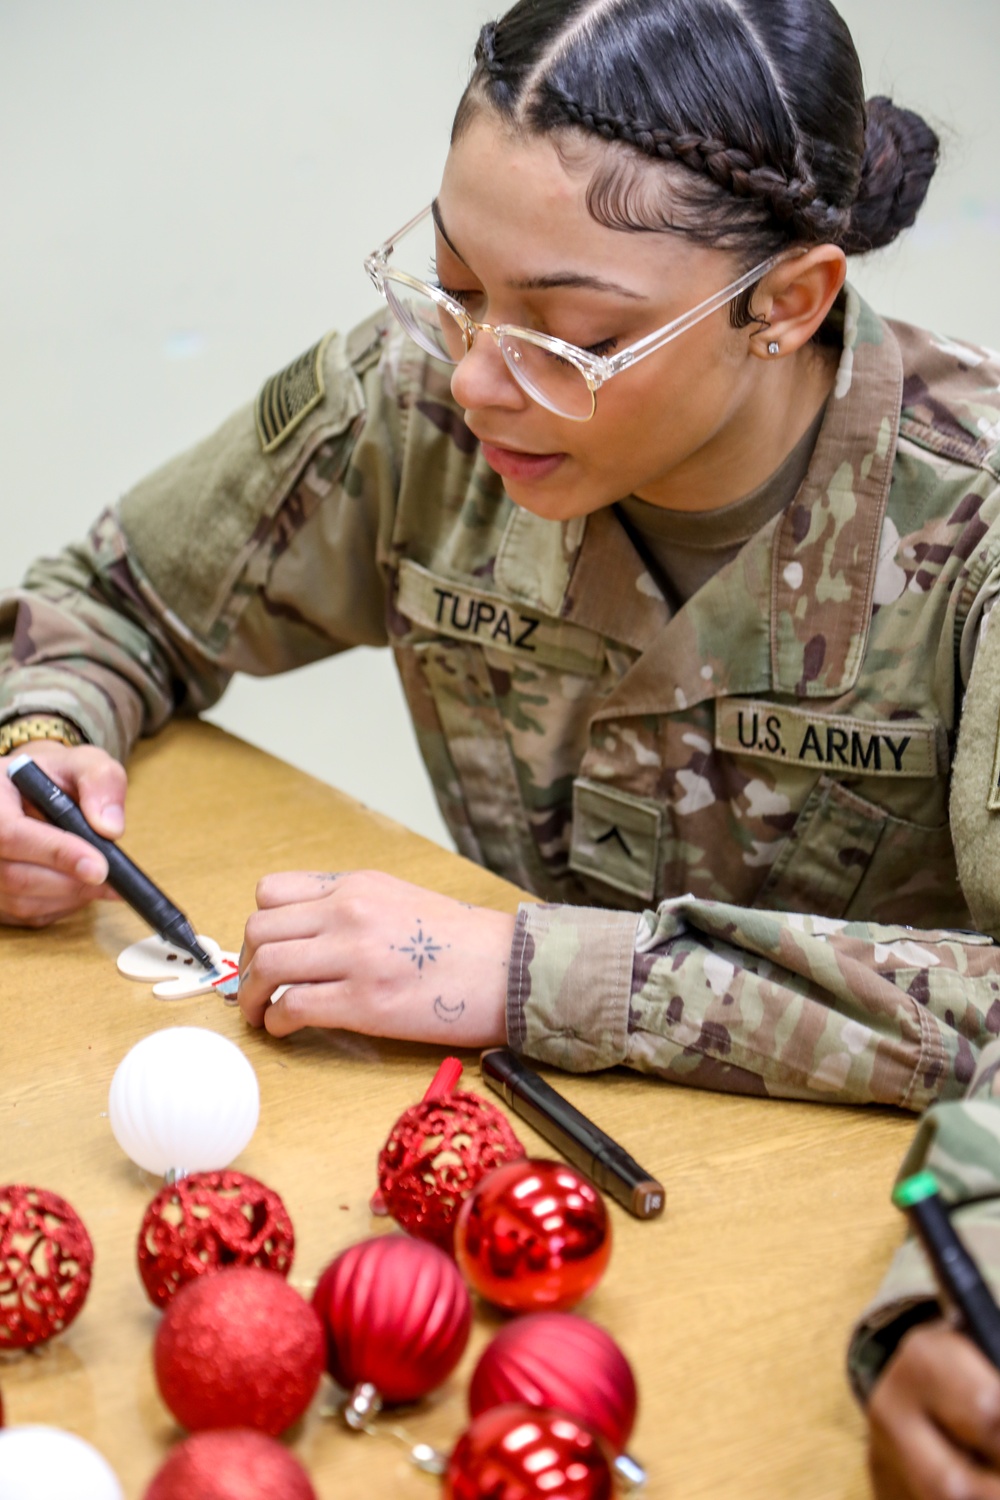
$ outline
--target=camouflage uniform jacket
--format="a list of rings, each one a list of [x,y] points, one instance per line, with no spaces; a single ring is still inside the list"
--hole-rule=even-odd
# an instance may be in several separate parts
[[[994,1041],[983,1051],[964,1101],[936,1104],[923,1116],[897,1181],[923,1169],[933,1170],[946,1200],[953,1204],[952,1221],[998,1297],[1000,1293],[1000,1041]],[[898,1253],[877,1295],[859,1321],[850,1345],[849,1372],[855,1393],[863,1401],[869,1395],[883,1367],[906,1329],[939,1313],[937,1286],[931,1266],[917,1240],[909,1238]]]
[[[31,709],[61,712],[120,757],[177,709],[194,713],[216,700],[233,671],[272,674],[359,643],[392,645],[428,769],[459,849],[542,898],[520,909],[510,971],[508,1026],[512,1046],[572,1071],[623,1064],[690,1083],[776,1095],[923,1107],[969,1082],[979,1047],[1000,1031],[1000,948],[965,928],[1000,931],[1000,855],[989,810],[1000,672],[981,663],[1000,650],[1000,627],[980,640],[984,610],[1000,580],[1000,373],[984,353],[884,323],[851,292],[843,299],[841,367],[808,474],[794,501],[677,612],[658,588],[612,509],[567,524],[540,519],[510,503],[451,399],[448,374],[379,317],[345,340],[330,336],[277,377],[213,436],[148,478],[98,521],[87,542],[33,567],[21,589],[0,598],[0,720]],[[953,767],[962,697],[966,721],[979,715],[978,749]]]

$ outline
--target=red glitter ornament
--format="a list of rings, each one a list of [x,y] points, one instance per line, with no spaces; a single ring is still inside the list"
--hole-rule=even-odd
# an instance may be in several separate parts
[[[551,1312],[519,1317],[503,1327],[486,1347],[473,1372],[468,1395],[470,1414],[474,1417],[494,1406],[517,1402],[540,1408],[557,1408],[577,1418],[606,1441],[615,1454],[623,1452],[636,1418],[637,1390],[630,1364],[611,1336],[595,1324],[572,1313]]]
[[[391,1233],[358,1243],[334,1259],[322,1274],[314,1292],[313,1305],[324,1323],[327,1339],[327,1367],[334,1379],[347,1389],[370,1383],[386,1403],[415,1401],[442,1382],[456,1366],[466,1346],[472,1321],[469,1294],[451,1258],[431,1244]]]
[[[306,1472],[296,1458],[274,1439],[252,1429],[203,1431],[185,1440],[173,1450],[146,1490],[144,1500],[278,1500],[317,1500],[315,1490]]]
[[[59,1194],[24,1185],[0,1186],[0,1351],[33,1347],[64,1331],[83,1308],[90,1285],[94,1253],[88,1232],[72,1207]]]
[[[507,1500],[537,1500],[550,1494],[561,1500],[609,1500],[612,1495],[612,1469],[600,1442],[586,1427],[568,1414],[518,1404],[495,1407],[478,1416],[459,1440],[450,1457],[444,1484],[444,1500],[480,1500],[489,1495]]]
[[[294,1230],[280,1196],[253,1177],[231,1170],[194,1173],[162,1189],[148,1206],[138,1236],[137,1256],[140,1274],[151,1303],[163,1309],[180,1287],[203,1273],[236,1265],[253,1265],[288,1276],[294,1257]]]
[[[455,1091],[442,1096],[426,1099],[407,1109],[395,1123],[377,1161],[379,1185],[388,1211],[403,1229],[452,1253],[455,1221],[464,1198],[486,1174],[505,1162],[525,1158],[524,1150],[503,1113],[475,1092]]]
[[[191,1431],[216,1428],[251,1427],[275,1437],[303,1415],[315,1392],[323,1369],[323,1329],[311,1306],[276,1273],[252,1267],[236,1267],[201,1276],[180,1289],[169,1304],[154,1343],[154,1368],[162,1398],[178,1421]]]
[[[611,1250],[611,1226],[604,1201],[596,1188],[572,1166],[559,1162],[531,1159],[503,1165],[483,1180],[464,1201],[456,1225],[455,1248],[459,1269],[478,1293],[495,1304],[515,1311],[564,1310],[575,1305],[594,1287],[607,1266]]]

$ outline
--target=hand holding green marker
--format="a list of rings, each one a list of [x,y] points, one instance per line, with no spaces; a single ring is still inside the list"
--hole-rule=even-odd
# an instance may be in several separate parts
[[[933,1266],[941,1289],[960,1314],[967,1334],[996,1368],[1000,1369],[1000,1309],[972,1257],[966,1249],[954,1228],[934,1174],[924,1170],[899,1184],[893,1194],[894,1204],[905,1211]]]

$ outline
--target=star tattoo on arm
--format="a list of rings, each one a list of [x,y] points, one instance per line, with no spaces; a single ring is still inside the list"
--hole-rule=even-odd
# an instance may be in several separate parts
[[[437,956],[445,947],[450,948],[450,944],[444,945],[436,944],[431,936],[425,933],[421,919],[417,917],[417,933],[411,936],[407,944],[401,945],[390,944],[390,949],[406,955],[415,964],[422,976],[424,964],[437,962]]]

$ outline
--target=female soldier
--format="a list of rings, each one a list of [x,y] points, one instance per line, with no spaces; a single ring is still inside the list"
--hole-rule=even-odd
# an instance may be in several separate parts
[[[390,309],[345,340],[327,337],[276,377],[212,439],[147,480],[97,523],[87,546],[35,568],[7,605],[0,752],[27,744],[110,837],[123,827],[124,758],[137,735],[212,703],[234,671],[276,672],[357,643],[392,644],[438,799],[460,850],[544,898],[510,920],[373,874],[267,876],[245,934],[240,1001],[247,1019],[280,1035],[312,1023],[470,1046],[500,1041],[578,1071],[622,1063],[694,1084],[789,1096],[923,1106],[960,1093],[996,1023],[1000,960],[988,936],[998,924],[994,809],[999,633],[984,629],[1000,575],[999,372],[983,352],[883,322],[845,285],[846,256],[886,245],[914,220],[937,162],[937,138],[918,116],[864,96],[852,40],[828,0],[524,0],[482,33],[437,199],[369,258],[368,271]],[[42,925],[102,892],[105,869],[90,849],[24,815],[11,786],[0,778],[0,917]]]

